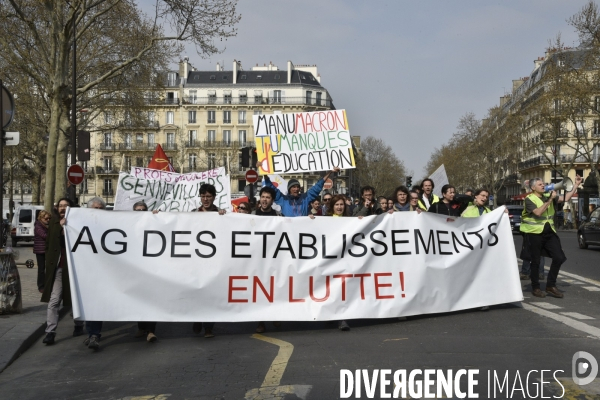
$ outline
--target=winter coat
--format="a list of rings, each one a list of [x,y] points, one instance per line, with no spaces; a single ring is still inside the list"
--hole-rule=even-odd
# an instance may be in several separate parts
[[[47,235],[48,227],[38,220],[36,220],[34,226],[34,239],[33,254],[44,254],[45,252],[46,239]]]
[[[46,264],[46,280],[41,300],[43,302],[49,302],[57,269],[61,258],[61,235],[63,228],[60,224],[60,217],[53,213],[52,217],[49,223],[45,246]],[[68,270],[66,261],[65,259],[62,274],[63,289],[62,294],[63,306],[67,307],[71,306],[71,296]]]
[[[312,187],[307,192],[296,197],[289,195],[283,195],[272,183],[268,176],[264,175],[264,186],[273,188],[276,192],[275,201],[281,208],[281,212],[284,216],[289,217],[308,216],[309,212],[310,204],[314,199],[318,198],[320,193],[323,189],[325,181],[321,179]]]

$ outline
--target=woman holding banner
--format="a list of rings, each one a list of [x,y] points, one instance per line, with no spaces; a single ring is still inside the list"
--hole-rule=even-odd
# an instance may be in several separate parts
[[[336,217],[344,217],[349,216],[349,214],[346,203],[346,196],[339,194],[332,197],[332,198],[327,206],[327,216]],[[349,331],[350,329],[349,325],[344,319],[339,322],[338,328],[342,331]],[[308,216],[312,219],[316,218],[312,214]]]

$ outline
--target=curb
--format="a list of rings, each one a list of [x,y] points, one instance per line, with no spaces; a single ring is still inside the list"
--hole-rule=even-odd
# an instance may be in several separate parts
[[[19,337],[12,340],[13,341],[21,341],[16,347],[11,346],[10,340],[2,340],[3,344],[0,344],[0,348],[5,347],[7,344],[9,348],[8,350],[7,357],[0,357],[0,374],[26,351],[36,342],[42,337],[45,332],[46,324],[44,317],[43,320],[34,330],[24,334],[24,337]],[[32,308],[29,312],[38,314],[42,314],[45,316],[47,308],[45,305],[40,305]],[[59,312],[59,322],[71,309],[67,307],[62,307]],[[19,318],[20,314],[14,314],[15,317]]]

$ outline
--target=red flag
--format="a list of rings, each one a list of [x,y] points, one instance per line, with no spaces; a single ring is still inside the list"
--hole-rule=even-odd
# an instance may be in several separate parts
[[[248,197],[244,196],[236,199],[231,200],[231,204],[232,204],[234,211],[234,212],[238,212],[237,210],[240,204],[240,203],[249,201]]]
[[[158,144],[156,148],[155,152],[147,168],[172,172],[175,172],[174,168],[171,165],[167,156],[164,152],[160,144]]]

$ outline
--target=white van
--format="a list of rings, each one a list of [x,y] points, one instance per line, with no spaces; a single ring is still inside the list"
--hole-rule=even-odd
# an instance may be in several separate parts
[[[34,235],[34,225],[41,210],[45,210],[43,206],[29,205],[23,205],[18,208],[14,214],[11,226],[11,232],[12,244],[15,248],[19,241],[33,241]]]

